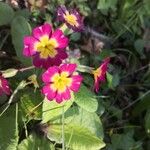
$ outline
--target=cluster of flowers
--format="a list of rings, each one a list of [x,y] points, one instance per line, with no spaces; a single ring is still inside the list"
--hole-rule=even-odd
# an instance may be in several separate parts
[[[28,36],[24,37],[24,47],[23,52],[24,56],[33,58],[33,65],[38,68],[42,68],[46,70],[42,75],[42,80],[44,83],[44,85],[42,89],[42,93],[46,96],[48,100],[56,100],[57,103],[60,103],[65,100],[69,100],[71,97],[71,92],[78,92],[80,86],[83,79],[81,75],[80,76],[76,70],[77,66],[76,64],[72,64],[64,63],[64,61],[67,57],[67,52],[66,54],[65,48],[68,46],[69,40],[64,34],[62,30],[59,28],[54,31],[53,32],[52,27],[50,24],[46,23],[44,25],[34,28],[31,36]],[[73,30],[74,32],[78,32],[83,30],[83,21],[79,13],[75,10],[67,10],[65,6],[62,6],[58,8],[57,13],[58,20],[63,22],[68,28]],[[98,69],[91,71],[94,75],[95,82],[94,87],[95,87],[95,91],[98,92],[100,82],[105,80],[106,70],[107,72],[107,66],[109,62],[109,58],[107,58]],[[0,77],[0,96],[3,92],[9,95],[10,93],[10,89],[7,80],[2,77],[2,74]]]

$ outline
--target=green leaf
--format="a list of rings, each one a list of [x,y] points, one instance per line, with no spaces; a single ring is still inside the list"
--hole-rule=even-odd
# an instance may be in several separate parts
[[[17,120],[16,115],[16,111],[18,111],[15,106],[11,106],[0,118],[0,149],[3,150],[16,150],[16,149],[18,142],[18,124],[16,118]]]
[[[93,134],[86,128],[83,127],[79,125],[78,126],[73,124],[68,124],[70,125],[65,125],[64,130],[65,137],[65,141],[66,147],[69,147],[73,149],[74,150],[98,150],[104,147],[105,145],[105,143],[100,139]],[[48,129],[48,138],[53,141],[53,140],[59,143],[63,142],[62,141],[62,134],[61,136],[62,130],[62,125],[50,125],[50,127]]]
[[[51,120],[53,120],[60,116],[62,114],[63,106],[64,108],[64,112],[70,108],[74,100],[74,96],[72,94],[72,98],[70,100],[66,101],[65,101],[61,103],[60,104],[55,101],[56,100],[50,101],[45,98],[43,104],[42,113],[43,111],[42,116],[42,123],[45,123]]]
[[[81,34],[77,32],[73,33],[72,33],[70,37],[70,41],[71,40],[75,42],[77,41],[81,38]]]
[[[10,23],[11,23],[12,19],[13,19],[14,13],[13,9],[7,4],[2,2],[0,2],[0,25],[6,25]]]
[[[97,5],[97,9],[99,9],[103,12],[101,13],[107,14],[107,12],[110,8],[113,9],[115,8],[118,0],[99,0]]]
[[[111,75],[111,74],[107,72],[106,75],[108,83],[108,87],[112,89],[114,89],[119,83],[120,79],[119,74],[115,73],[117,74]]]
[[[39,91],[38,90],[35,92],[34,93],[33,88],[29,88],[25,90],[24,89],[23,93],[21,93],[20,101],[19,105],[20,103],[20,110],[19,110],[22,115],[22,117],[24,121],[28,118],[28,120],[32,119],[39,120],[42,118],[42,105],[41,105],[43,101],[43,99]]]
[[[102,116],[105,111],[105,108],[101,101],[100,102],[101,98],[98,102],[98,106],[97,113],[99,116]]]
[[[108,83],[108,87],[110,88],[113,88],[113,76],[109,73],[107,71],[106,75]]]
[[[150,109],[149,109],[146,114],[145,119],[145,129],[148,135],[150,136]]]
[[[81,3],[79,2],[79,3],[77,2],[78,3],[78,7],[81,13],[83,16],[88,16],[91,13],[91,10],[88,4],[89,4],[84,2],[84,3],[81,2]],[[83,0],[84,1],[84,0]],[[85,0],[86,1],[86,0]]]
[[[108,57],[115,57],[117,55],[111,51],[113,50],[105,49],[99,53],[101,54],[99,55],[97,55],[98,62],[99,61],[101,61]]]
[[[24,17],[24,18],[28,19],[30,15],[30,11],[27,9],[23,9],[21,10],[17,10],[15,13],[15,17],[20,16]]]
[[[52,150],[50,149],[54,146],[49,142],[51,141],[49,141],[45,138],[39,137],[35,134],[30,135],[26,140],[25,138],[18,146],[18,150]]]
[[[150,94],[147,94],[147,95],[143,97],[140,101],[140,102],[137,103],[133,109],[132,114],[134,115],[132,116],[137,116],[144,111],[148,109],[150,109]]]
[[[79,108],[77,106],[70,108],[67,112],[66,110],[65,117],[65,124],[70,124],[70,123],[72,124],[81,126],[87,128],[94,134],[98,137],[102,139],[103,139],[103,129],[101,121],[99,117],[96,113],[92,112],[89,112],[81,108]]]
[[[24,56],[23,55],[23,40],[24,36],[29,35],[31,31],[31,28],[29,24],[24,17],[20,16],[18,16],[12,21],[11,28],[12,41],[16,51],[16,53],[20,61],[25,65],[31,65],[32,63],[31,64],[31,59],[27,58]]]
[[[141,55],[143,54],[144,47],[145,45],[145,41],[143,39],[139,39],[134,42],[134,46],[137,52]]]
[[[117,117],[119,119],[123,118],[122,117],[122,110],[114,106],[110,106],[108,109],[108,111],[112,113],[112,115]]]
[[[84,86],[82,85],[79,92],[75,94],[75,102],[82,108],[90,112],[95,112],[97,110],[98,106],[98,104],[97,99],[96,99],[94,94]]]
[[[131,133],[130,135],[130,132],[129,132],[125,134],[113,134],[111,138],[111,142],[112,144],[110,145],[110,149],[113,150],[125,150],[134,149],[138,149],[140,148],[142,143],[138,141],[137,143],[133,138]]]

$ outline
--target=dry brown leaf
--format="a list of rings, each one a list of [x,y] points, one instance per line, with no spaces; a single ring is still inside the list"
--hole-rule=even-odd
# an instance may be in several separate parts
[[[97,53],[101,52],[102,48],[104,47],[104,43],[98,39],[96,38],[90,38],[87,40],[88,39],[84,39],[84,42],[85,44],[81,46],[81,49],[89,53],[93,53],[97,54]]]
[[[43,10],[45,9],[47,2],[47,0],[27,0],[28,6],[30,10],[38,9]]]

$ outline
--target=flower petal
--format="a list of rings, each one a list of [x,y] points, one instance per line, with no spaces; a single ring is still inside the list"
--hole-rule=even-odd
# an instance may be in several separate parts
[[[68,75],[72,75],[72,74],[75,70],[77,66],[76,64],[62,64],[60,67],[61,72],[68,72],[70,74]]]
[[[23,40],[24,44],[23,55],[28,56],[26,57],[34,55],[36,53],[36,49],[35,51],[34,46],[38,41],[34,38],[30,36],[25,36],[24,38],[24,42]]]
[[[94,81],[95,79],[94,84],[94,88],[96,92],[98,92],[100,87],[101,82],[104,82],[105,80],[106,73],[108,68],[108,63],[109,65],[110,58],[106,58],[103,62],[98,69],[95,69],[97,70],[92,72],[95,72],[94,77]]]
[[[56,66],[52,66],[54,67],[50,67],[47,71],[43,73],[42,77],[42,81],[46,83],[52,82],[52,78],[54,75],[59,73],[59,68]]]
[[[56,50],[58,51],[58,53],[56,57],[58,58],[56,59],[60,58],[58,59],[62,59],[62,60],[67,58],[68,56],[68,55],[65,50],[60,49]],[[59,63],[59,65],[60,65],[60,64]]]
[[[62,94],[63,93],[59,93],[57,92],[55,99],[57,103],[61,103],[63,101]]]
[[[79,92],[78,91],[81,85],[82,80],[83,80],[82,76],[78,75],[74,75],[73,77],[72,75],[72,85],[70,87],[71,90],[75,92]]]
[[[11,91],[7,80],[1,76],[0,77],[0,89],[1,93],[0,91],[1,94],[4,93],[8,95],[10,95]]]
[[[36,39],[40,40],[41,37],[45,35],[48,35],[46,36],[50,37],[52,33],[52,28],[50,24],[46,23],[43,25],[35,28],[35,30],[34,28],[32,33],[33,35]]]
[[[57,12],[57,19],[61,21],[64,21],[64,15],[67,10],[65,6],[61,5],[63,6],[58,7]]]
[[[56,91],[55,91],[52,89],[50,84],[45,85],[42,89],[42,93],[46,96],[48,100],[53,100],[54,99],[56,95]]]
[[[59,49],[63,48],[63,49],[67,47],[69,42],[68,38],[64,36],[63,32],[59,29],[55,30],[51,37],[52,38],[53,38],[57,41],[58,45],[57,48],[61,48]]]
[[[83,20],[81,16],[77,10],[73,9],[67,10],[65,6],[60,6],[57,10],[57,19],[64,22],[68,27],[69,28],[73,30],[74,31],[78,31],[76,32],[81,31],[82,31],[84,27],[83,22]],[[67,21],[65,17],[66,15],[70,15],[71,17],[71,15],[75,17],[75,19],[76,23],[74,25],[72,24],[68,21]]]
[[[65,100],[69,100],[71,97],[70,91],[67,87],[66,90],[66,91],[62,93],[62,98]]]
[[[48,68],[55,65],[58,66],[60,65],[62,61],[61,58],[63,55],[59,57],[59,55],[58,55],[54,58],[47,57],[49,58],[45,59],[40,58],[39,54],[35,55],[33,58],[33,62],[34,66],[38,67],[39,68],[49,69]]]

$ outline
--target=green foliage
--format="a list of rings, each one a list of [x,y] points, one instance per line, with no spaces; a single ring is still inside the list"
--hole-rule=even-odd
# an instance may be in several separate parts
[[[150,136],[150,109],[148,109],[145,117],[145,129],[148,135]]]
[[[140,39],[139,39],[135,41],[134,46],[137,52],[141,55],[143,54],[144,47],[145,43],[144,40]]]
[[[82,108],[90,112],[95,112],[97,110],[98,106],[98,104],[97,99],[96,99],[94,94],[90,91],[83,85],[82,85],[79,92],[75,94],[75,102]]]
[[[25,65],[31,65],[31,60],[29,58],[25,58],[23,55],[23,40],[24,36],[29,35],[31,32],[31,28],[29,24],[24,17],[20,16],[16,16],[18,17],[15,17],[13,21],[12,20],[11,29],[12,41],[15,49],[16,51],[16,53],[20,61]]]
[[[104,147],[105,146],[104,142],[93,134],[86,128],[79,125],[75,125],[70,123],[71,124],[65,125],[64,133],[65,135],[65,142],[66,146],[71,148],[75,150],[79,149],[86,150],[97,150]],[[61,142],[62,142],[61,134],[62,132],[62,125],[51,125],[48,130],[48,137],[49,139],[57,141],[58,143]]]
[[[17,106],[18,105],[14,106],[9,107],[9,108],[0,118],[0,149],[5,150],[16,150],[16,149],[18,142],[19,137],[18,136],[18,122],[17,124],[18,115],[17,117],[18,111]]]
[[[114,89],[119,83],[119,75],[118,74],[112,75],[111,74],[107,72],[106,75],[106,76],[108,83],[108,87]]]
[[[149,102],[150,98],[150,94],[149,94],[145,96],[144,96],[139,103],[136,104],[132,112],[133,116],[138,116],[139,115],[144,111],[150,109],[150,100]]]
[[[74,100],[74,96],[72,94],[72,98],[70,100],[62,102],[63,103],[59,104],[55,101],[53,100],[54,101],[50,101],[45,98],[43,102],[42,115],[42,122],[45,123],[47,122],[55,119],[61,115],[64,108],[64,112],[71,107],[72,104]]]
[[[79,33],[73,33],[72,35],[71,33],[70,40],[74,41],[74,42],[79,40],[81,38],[81,34]]]
[[[15,13],[15,17],[20,16],[24,17],[24,18],[28,19],[31,14],[30,13],[28,9],[24,9],[22,10],[17,10]]]
[[[103,129],[101,121],[97,114],[92,112],[89,112],[83,109],[79,108],[75,106],[75,107],[70,108],[65,114],[65,121],[64,119],[65,124],[70,124],[70,123],[75,125],[79,125],[89,129],[90,131],[98,137],[102,139],[104,135],[103,133]]]
[[[35,119],[36,120],[40,120],[42,117],[42,104],[41,106],[43,99],[39,91],[34,92],[32,88],[28,88],[27,90],[23,90],[25,91],[21,94],[20,101],[20,110],[19,110],[21,114],[21,116],[23,120],[23,121]]]
[[[111,143],[113,143],[109,145],[108,148],[110,150],[119,150],[117,149],[125,150],[134,149],[138,150],[142,150],[141,145],[142,143],[138,141],[135,141],[133,137],[133,132],[131,132],[134,130],[130,130],[132,131],[123,134],[113,134],[111,138]]]
[[[97,9],[100,9],[102,13],[107,14],[109,9],[115,9],[116,7],[117,1],[119,0],[110,0],[112,1],[108,0],[99,0],[97,5]]]
[[[45,149],[50,150],[54,147],[53,146],[46,138],[39,137],[35,134],[31,134],[27,139],[25,139],[19,144],[17,149],[20,150],[39,150],[37,149],[42,150],[47,150]]]
[[[2,2],[0,2],[0,26],[3,25],[5,25],[10,24],[14,16],[14,12],[12,8],[7,4]]]

